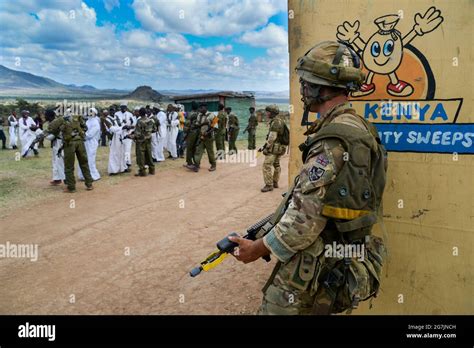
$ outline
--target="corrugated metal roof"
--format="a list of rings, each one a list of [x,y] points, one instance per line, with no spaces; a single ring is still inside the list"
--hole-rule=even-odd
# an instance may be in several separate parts
[[[217,97],[223,97],[244,98],[254,98],[254,95],[251,93],[245,92],[247,93],[228,91],[222,91],[220,92],[216,92],[206,93],[187,95],[175,96],[173,99],[176,101],[184,100],[189,99],[199,99]]]

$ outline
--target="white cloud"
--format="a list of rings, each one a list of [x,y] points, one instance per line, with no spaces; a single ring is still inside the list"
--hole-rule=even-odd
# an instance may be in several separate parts
[[[288,36],[287,32],[284,28],[273,23],[269,23],[267,26],[260,30],[254,31],[249,31],[243,34],[241,38],[238,41],[249,45],[255,47],[266,47],[268,48],[278,46],[288,46]]]
[[[250,30],[266,24],[269,18],[277,13],[286,9],[286,1],[280,0],[197,0],[176,0],[172,1],[166,0],[134,0],[132,6],[135,11],[136,17],[141,23],[145,29],[156,32],[176,32],[204,36],[218,36],[239,34],[243,31]]]
[[[107,12],[111,12],[115,7],[119,8],[120,6],[120,0],[104,0],[104,6],[107,11]]]
[[[124,33],[122,43],[127,46],[133,48],[149,48],[153,46],[154,41],[150,33],[146,32],[142,30],[133,30],[128,32]]]
[[[268,18],[284,1],[244,1],[225,0],[221,3],[216,1],[182,1],[187,24],[177,23],[175,27],[163,32],[132,28],[127,31],[120,31],[112,24],[98,25],[95,9],[80,1],[46,0],[39,5],[34,1],[18,0],[0,8],[0,19],[2,30],[0,45],[2,52],[0,63],[12,69],[25,71],[54,79],[61,83],[88,84],[101,88],[132,89],[139,85],[148,84],[158,89],[210,88],[244,90],[287,90],[288,80],[288,59],[285,45],[267,47],[267,55],[248,61],[234,51],[230,37],[227,41],[223,39],[213,47],[205,47],[195,44],[191,45],[183,34],[187,31],[178,31],[179,26],[189,26],[188,31],[207,33],[215,31],[217,36],[230,34],[240,35],[245,31],[249,32],[266,24]],[[154,23],[162,21],[165,26],[171,19],[162,11],[158,17],[150,17]],[[255,14],[240,16],[239,11],[248,14],[251,8],[258,14],[260,25],[255,24]],[[160,1],[154,1],[152,7],[155,12]],[[21,66],[15,66],[16,57],[21,58]],[[193,6],[204,7],[193,14]],[[201,17],[211,22],[200,25]],[[141,1],[143,5],[148,5],[148,1]],[[128,58],[130,65],[124,64]],[[172,5],[177,9],[176,1]],[[239,64],[234,64],[237,57]]]

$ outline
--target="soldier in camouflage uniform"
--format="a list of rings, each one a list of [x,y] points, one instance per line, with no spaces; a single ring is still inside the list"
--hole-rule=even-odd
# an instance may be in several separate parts
[[[87,190],[92,190],[93,188],[92,184],[93,180],[90,173],[87,155],[84,143],[87,126],[82,116],[76,115],[71,115],[70,111],[67,111],[64,117],[59,117],[50,123],[46,132],[46,134],[52,134],[63,139],[64,149],[65,184],[67,186],[63,192],[75,192],[75,184],[74,167],[75,157],[77,156],[80,168],[84,177]]]
[[[157,125],[154,119],[146,117],[146,109],[141,107],[138,111],[138,115],[139,117],[133,134],[128,137],[135,140],[136,146],[136,156],[137,164],[139,168],[139,172],[134,176],[147,176],[146,167],[148,165],[148,171],[150,175],[155,175],[155,166],[153,162],[151,144],[152,133],[157,132]]]
[[[281,172],[280,161],[281,156],[286,153],[286,146],[281,144],[280,140],[284,127],[284,120],[279,115],[279,108],[275,105],[270,105],[265,108],[267,116],[270,120],[269,131],[266,142],[259,150],[259,152],[263,152],[265,158],[262,169],[265,185],[261,190],[261,192],[268,192],[273,190],[273,188],[278,188],[278,183]],[[272,172],[272,168],[274,168],[273,174]]]
[[[228,124],[227,122],[228,131],[229,153],[232,154],[237,154],[237,152],[236,141],[238,136],[239,130],[239,122],[238,118],[235,114],[231,112],[232,108],[230,107],[226,107],[225,110],[228,116]]]
[[[218,114],[217,116],[219,120],[218,123],[218,128],[215,132],[215,140],[217,152],[217,156],[220,160],[225,158],[225,136],[227,124],[227,115],[224,110],[224,105],[220,104],[219,103],[218,110]]]
[[[249,107],[250,115],[246,129],[244,130],[244,134],[247,130],[248,134],[248,149],[251,150],[255,150],[256,148],[256,129],[258,125],[258,121],[256,116],[255,113],[255,108],[253,107]]]
[[[198,105],[194,100],[192,103],[192,110],[189,114],[185,121],[184,130],[184,138],[186,142],[186,163],[184,166],[189,169],[194,169],[194,157],[196,150],[196,146],[199,136],[199,128],[196,124],[198,115],[199,114],[198,109]]]
[[[207,111],[207,104],[203,103],[200,106],[199,115],[197,116],[196,125],[199,129],[199,133],[198,144],[195,152],[194,159],[194,165],[190,169],[195,172],[199,172],[201,159],[204,152],[206,150],[211,166],[208,171],[216,171],[216,160],[214,150],[214,134],[213,136],[214,129],[213,125],[217,116]]]
[[[275,269],[263,290],[264,296],[259,314],[326,314],[337,313],[357,307],[358,302],[375,296],[379,287],[384,251],[382,240],[370,234],[372,227],[382,216],[381,201],[385,184],[386,154],[374,126],[357,114],[348,102],[348,93],[358,89],[364,78],[357,55],[348,47],[337,42],[325,41],[315,46],[298,60],[297,67],[305,109],[303,120],[307,120],[308,112],[318,112],[322,117],[306,131],[307,139],[300,147],[303,153],[303,168],[274,216],[274,225],[263,238],[252,241],[236,237],[230,239],[240,244],[236,258],[246,263],[251,262],[270,253],[278,259]],[[333,242],[345,246],[357,245],[366,247],[363,259],[351,257],[345,254],[336,256],[326,253]]]

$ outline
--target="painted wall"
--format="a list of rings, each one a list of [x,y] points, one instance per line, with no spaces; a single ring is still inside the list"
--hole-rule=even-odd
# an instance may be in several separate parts
[[[473,295],[474,175],[474,142],[472,20],[474,1],[418,0],[375,1],[359,0],[289,0],[290,84],[290,101],[294,108],[291,120],[291,135],[290,180],[298,173],[301,163],[301,156],[297,147],[304,139],[301,123],[302,105],[300,99],[298,78],[294,71],[297,59],[319,41],[341,38],[353,38],[358,35],[363,41],[356,39],[352,45],[360,54],[364,63],[364,71],[374,77],[366,82],[374,85],[367,95],[355,95],[351,97],[353,106],[360,114],[376,124],[382,139],[389,151],[388,179],[384,197],[384,221],[390,256],[385,268],[381,292],[370,311],[366,302],[362,305],[356,314],[474,314]],[[395,88],[388,89],[389,77],[394,81]],[[382,236],[380,223],[375,233]]]

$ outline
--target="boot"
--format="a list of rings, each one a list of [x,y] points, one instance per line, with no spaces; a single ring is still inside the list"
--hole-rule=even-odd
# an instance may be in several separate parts
[[[216,165],[214,165],[210,167],[209,170],[211,172],[216,170]]]
[[[90,186],[86,186],[86,190],[90,191],[93,190],[93,186],[91,184]]]
[[[266,192],[273,191],[273,187],[268,185],[265,185],[261,190],[261,192]]]
[[[279,188],[278,183],[279,182],[273,182],[273,188]]]

